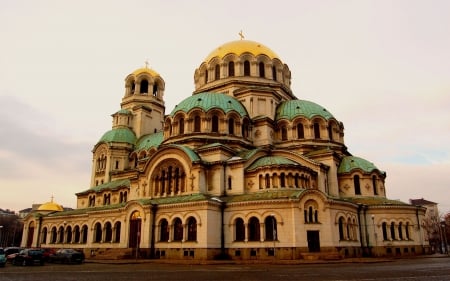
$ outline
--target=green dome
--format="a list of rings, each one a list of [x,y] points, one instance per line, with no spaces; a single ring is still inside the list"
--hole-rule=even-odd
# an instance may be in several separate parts
[[[286,165],[294,166],[298,166],[299,164],[295,162],[284,157],[278,156],[266,156],[260,158],[247,168],[247,171],[251,171],[257,169],[261,167],[272,166],[288,166]]]
[[[134,133],[131,129],[127,128],[116,128],[107,132],[103,135],[99,141],[99,143],[102,142],[110,143],[111,142],[119,142],[124,143],[135,144],[136,142],[136,137]]]
[[[186,113],[190,111],[195,108],[200,108],[206,112],[212,109],[220,109],[226,113],[233,111],[237,112],[241,117],[248,115],[246,110],[242,104],[237,100],[235,98],[225,94],[219,93],[203,92],[203,93],[196,94],[187,98],[178,104],[171,112],[170,116],[174,116],[177,112],[182,111]]]
[[[118,111],[114,114],[121,114],[128,115],[132,115],[132,112],[126,109],[122,109]]]
[[[315,103],[309,101],[303,100],[292,100],[281,103],[277,108],[276,115],[276,120],[285,119],[292,120],[297,117],[302,116],[310,119],[316,116],[320,116],[327,120],[334,118],[333,115],[321,106]]]
[[[146,135],[141,137],[138,141],[136,145],[135,151],[147,150],[153,147],[157,148],[162,142],[164,138],[163,137],[163,132],[157,132],[157,133]]]
[[[338,169],[338,173],[348,173],[356,169],[359,169],[365,172],[369,173],[375,170],[379,170],[374,164],[362,158],[357,157],[353,156],[347,156],[342,159]]]

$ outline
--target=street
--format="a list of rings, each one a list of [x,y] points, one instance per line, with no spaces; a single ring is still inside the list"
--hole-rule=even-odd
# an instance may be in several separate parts
[[[27,267],[8,265],[4,268],[0,268],[0,281],[20,280],[39,281],[43,280],[74,281],[90,281],[105,280],[109,281],[128,280],[209,280],[213,281],[222,280],[274,280],[278,281],[299,280],[331,280],[335,281],[348,280],[386,280],[391,281],[402,280],[450,280],[450,258],[426,258],[404,259],[373,263],[334,263],[312,264],[208,264],[204,265],[174,264],[169,264],[152,261],[134,264],[85,263],[80,265],[47,264],[43,266],[31,266]]]

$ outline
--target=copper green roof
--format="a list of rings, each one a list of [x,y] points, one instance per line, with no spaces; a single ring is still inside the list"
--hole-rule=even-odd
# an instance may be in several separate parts
[[[208,200],[210,197],[206,195],[201,193],[197,193],[197,194],[186,195],[160,198],[144,199],[139,200],[140,203],[144,205],[150,205],[148,204],[159,205],[170,204],[183,203],[199,201]]]
[[[294,166],[298,166],[299,164],[295,162],[284,157],[278,156],[264,156],[266,157],[262,157],[257,160],[245,170],[250,171],[251,171],[261,167],[272,166],[284,166],[289,165]]]
[[[233,111],[237,112],[241,117],[248,115],[245,108],[238,100],[231,96],[225,94],[219,93],[205,92],[203,93],[196,94],[187,98],[178,104],[172,111],[170,115],[173,116],[180,111],[187,113],[193,109],[197,108],[201,109],[206,112],[212,109],[219,109],[226,113]]]
[[[96,186],[84,191],[78,193],[75,195],[81,195],[86,194],[92,192],[100,192],[104,190],[116,190],[123,187],[129,187],[130,185],[130,181],[129,179],[125,179],[123,180],[119,180],[113,181]]]
[[[350,198],[341,199],[339,200],[346,201],[347,201],[358,204],[371,205],[403,205],[401,206],[410,205],[399,200],[393,200],[383,197],[352,197]]]
[[[163,131],[152,134],[150,134],[142,136],[137,142],[135,149],[135,151],[147,150],[153,147],[157,148],[162,142],[164,138],[163,135]]]
[[[110,143],[111,142],[119,142],[124,143],[135,144],[136,142],[136,137],[134,133],[131,129],[124,127],[119,127],[121,128],[116,128],[109,131],[104,134],[99,141],[99,143],[102,142]]]
[[[126,109],[122,109],[118,111],[114,114],[121,114],[132,115],[132,112]]]
[[[233,196],[229,196],[221,198],[228,203],[238,202],[251,201],[269,200],[282,199],[298,199],[300,196],[307,189],[301,189],[299,190],[283,190],[269,191],[265,191],[253,193],[237,195]]]
[[[379,170],[374,164],[362,158],[357,157],[353,156],[347,156],[342,159],[338,169],[338,173],[348,173],[356,169],[359,169],[365,172],[369,173],[375,170]]]
[[[277,107],[275,120],[285,119],[292,120],[297,117],[301,116],[310,119],[317,116],[322,117],[327,120],[334,118],[333,115],[324,108],[317,104],[309,101],[303,100],[289,100],[291,101],[286,101],[282,103]]]
[[[175,144],[171,144],[167,146],[170,147],[172,147],[180,149],[186,153],[189,157],[192,162],[199,161],[200,159],[200,158],[197,154],[197,153],[193,151],[193,150],[186,146]]]

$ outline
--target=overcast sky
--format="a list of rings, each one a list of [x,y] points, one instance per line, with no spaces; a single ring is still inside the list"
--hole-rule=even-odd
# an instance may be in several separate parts
[[[124,78],[135,69],[143,67],[146,60],[165,80],[166,113],[170,113],[174,106],[191,95],[194,89],[194,71],[212,50],[224,43],[239,39],[238,33],[242,29],[246,39],[260,42],[272,49],[291,70],[293,91],[296,96],[322,105],[345,125],[345,143],[353,155],[367,159],[387,173],[386,185],[388,198],[407,201],[412,198],[423,198],[438,203],[442,213],[450,210],[450,1],[377,0],[333,1],[248,1],[186,1],[132,1],[0,0],[0,189],[0,208],[18,211],[37,203],[49,202],[52,195],[57,203],[76,208],[76,193],[89,188],[92,154],[91,150],[103,133],[111,129],[111,114],[118,110],[124,93]]]

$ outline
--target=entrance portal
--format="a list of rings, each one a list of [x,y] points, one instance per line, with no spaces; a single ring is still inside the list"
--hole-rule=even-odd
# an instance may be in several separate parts
[[[307,236],[308,246],[309,252],[320,252],[320,244],[319,231],[307,231]]]

